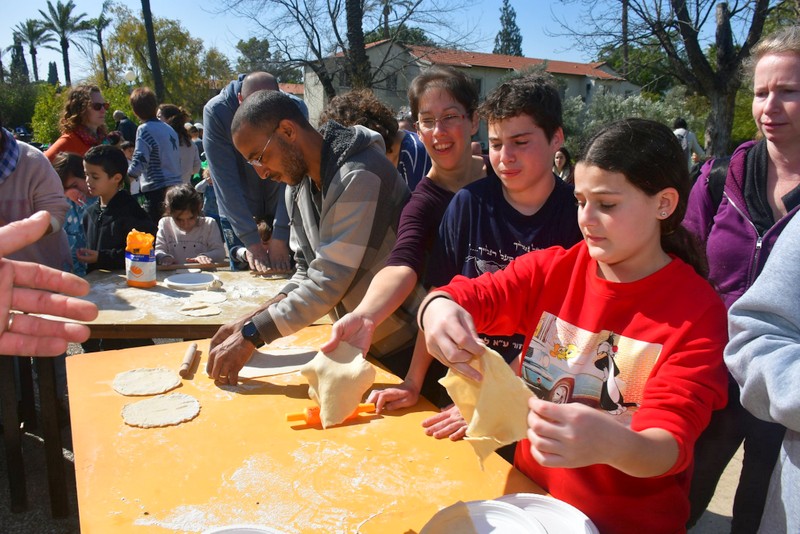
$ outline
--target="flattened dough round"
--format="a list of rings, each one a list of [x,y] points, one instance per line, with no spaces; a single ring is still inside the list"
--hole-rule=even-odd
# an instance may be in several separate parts
[[[198,291],[189,298],[190,302],[202,302],[208,304],[218,304],[224,302],[228,299],[227,294],[223,291],[206,291]]]
[[[149,428],[171,426],[192,420],[200,413],[200,404],[197,399],[189,395],[181,393],[171,393],[164,395],[160,395],[123,406],[121,414],[126,425],[144,428]]]
[[[161,394],[178,387],[181,383],[181,379],[175,371],[163,367],[161,368],[143,368],[135,369],[117,374],[113,382],[112,386],[115,391],[123,395],[130,396],[137,396]]]
[[[190,301],[177,311],[181,314],[193,317],[199,317],[212,316],[220,314],[223,311],[215,305],[202,302],[194,302]]]

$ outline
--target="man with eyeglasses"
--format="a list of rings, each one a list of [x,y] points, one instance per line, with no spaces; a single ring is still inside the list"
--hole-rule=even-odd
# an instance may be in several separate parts
[[[223,326],[212,339],[207,370],[212,377],[232,385],[237,383],[238,373],[257,347],[298,331],[326,313],[337,319],[355,308],[362,299],[373,277],[384,265],[395,242],[400,212],[411,194],[394,166],[386,157],[383,139],[379,134],[360,126],[346,128],[331,120],[316,132],[287,96],[276,92],[261,92],[253,95],[239,107],[232,124],[232,138],[237,149],[262,178],[287,184],[289,188],[286,195],[290,218],[291,240],[297,266],[297,272],[276,297],[255,313]],[[416,331],[412,315],[423,295],[414,292],[394,314],[376,329],[370,352],[380,359],[412,345]]]
[[[235,252],[245,246],[247,262],[251,270],[259,272],[285,272],[291,270],[288,216],[283,202],[284,186],[270,181],[262,181],[236,150],[231,137],[231,122],[236,111],[244,100],[257,91],[280,91],[275,76],[265,72],[254,72],[247,75],[241,75],[205,104],[203,117],[204,129],[202,139],[203,148],[213,181],[223,234],[231,259],[231,268],[236,269]],[[268,245],[261,242],[256,223],[257,219],[268,220],[274,229]],[[309,114],[305,103],[297,97],[290,97],[306,118]]]

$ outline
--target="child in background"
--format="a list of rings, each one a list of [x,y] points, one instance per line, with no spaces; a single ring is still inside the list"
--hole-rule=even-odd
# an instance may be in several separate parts
[[[131,196],[141,204],[140,200],[141,192],[140,182],[138,178],[134,178],[129,176],[128,187]],[[129,141],[123,141],[120,145],[120,147],[128,161],[129,167],[132,161],[135,145]]]
[[[194,263],[206,264],[222,262],[225,258],[225,250],[217,224],[212,218],[202,216],[202,197],[190,184],[185,184],[171,188],[167,193],[165,201],[165,216],[159,222],[156,243],[156,258],[159,265]]]
[[[202,171],[202,179],[194,185],[196,191],[203,196],[203,213],[207,216],[215,220],[220,228],[221,233],[222,229],[220,222],[220,218],[216,195],[210,170],[207,166]]]
[[[87,272],[97,269],[123,269],[125,265],[125,251],[128,232],[134,229],[155,235],[158,227],[149,218],[147,214],[123,187],[126,180],[127,160],[120,149],[107,145],[100,145],[90,149],[84,156],[84,166],[89,194],[99,197],[99,201],[88,208],[83,219],[83,226],[86,236],[87,248],[79,248],[76,253],[78,260],[87,264]]]
[[[134,112],[141,122],[138,128],[133,158],[128,168],[128,176],[140,179],[141,192],[143,205],[154,224],[158,223],[162,216],[165,196],[168,188],[182,183],[178,135],[173,128],[157,119],[158,105],[155,93],[147,87],[141,87],[133,90],[129,99]]]
[[[690,182],[682,149],[670,130],[658,122],[629,118],[612,124],[592,138],[575,171],[575,193],[578,203],[578,223],[585,240],[567,250],[557,247],[528,253],[511,262],[504,270],[471,279],[460,277],[429,295],[420,307],[419,320],[430,353],[461,374],[477,380],[483,377],[467,363],[485,351],[477,332],[500,335],[526,332],[520,376],[536,394],[529,401],[528,438],[517,445],[514,465],[552,495],[581,509],[603,533],[684,532],[689,510],[688,496],[695,440],[708,423],[713,410],[726,405],[727,379],[721,354],[727,338],[725,307],[705,278],[707,270],[703,254],[680,223],[686,211]]]
[[[247,248],[243,246],[234,246],[230,251],[231,260],[236,264],[236,268],[243,270],[249,269],[249,264],[247,258]],[[263,219],[256,218],[255,220],[260,240],[266,246],[268,246],[272,235],[272,229],[269,223]]]
[[[129,162],[132,160],[135,146],[133,142],[127,141],[123,141],[120,145],[120,147]],[[132,182],[135,180],[131,180]]]
[[[193,176],[201,171],[201,161],[199,153],[195,144],[193,144],[189,133],[184,125],[188,119],[188,115],[184,109],[172,104],[161,104],[158,109],[157,115],[158,119],[172,127],[178,137],[178,146],[182,180],[184,184],[191,183]]]
[[[86,235],[82,224],[84,214],[89,206],[97,201],[97,197],[88,197],[88,191],[82,157],[73,153],[61,152],[54,159],[52,165],[61,179],[64,192],[70,207],[67,213],[63,227],[67,235],[72,255],[72,272],[79,276],[85,276],[87,272],[87,265],[77,260],[77,250],[86,247]]]

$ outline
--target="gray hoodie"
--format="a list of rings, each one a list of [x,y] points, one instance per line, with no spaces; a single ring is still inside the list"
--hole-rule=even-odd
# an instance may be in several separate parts
[[[287,188],[287,202],[290,206],[291,244],[297,266],[296,274],[280,292],[288,296],[252,318],[265,343],[292,334],[328,313],[334,321],[353,310],[362,300],[373,277],[384,266],[395,243],[400,212],[410,196],[408,188],[392,163],[386,158],[383,140],[380,135],[361,126],[345,128],[331,121],[322,128],[323,146],[321,157],[321,192],[307,176],[299,185]],[[424,293],[420,285],[394,313],[376,329],[371,350],[374,356],[382,357],[412,343],[416,335],[415,312]]]
[[[787,430],[778,461],[774,469],[759,533],[800,533],[800,421],[800,263],[797,259],[800,248],[800,218],[794,217],[788,224],[777,241],[761,274],[752,286],[729,310],[730,340],[725,352],[725,361],[741,388],[741,404],[758,418],[786,426]]]

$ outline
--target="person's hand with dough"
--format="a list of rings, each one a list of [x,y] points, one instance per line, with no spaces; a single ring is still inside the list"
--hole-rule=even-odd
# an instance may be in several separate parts
[[[255,342],[244,338],[242,331],[246,324],[251,323],[252,317],[264,311],[271,305],[284,299],[286,295],[280,294],[271,299],[267,303],[254,313],[248,314],[222,326],[211,339],[209,355],[206,368],[207,374],[216,380],[234,386],[238,384],[238,373],[248,361],[257,347]]]
[[[187,258],[187,263],[209,264],[213,263],[213,260],[209,256],[202,254],[199,255],[193,258]]]
[[[482,380],[482,375],[468,364],[473,357],[483,355],[485,347],[475,328],[473,320],[469,313],[462,307],[451,299],[448,293],[438,291],[434,291],[427,296],[419,308],[418,322],[425,335],[425,342],[429,353],[445,365],[467,377],[477,381]]]
[[[157,258],[157,264],[160,265],[167,266],[171,265],[175,263],[175,259],[172,255],[166,254],[160,254]]]
[[[375,404],[377,414],[381,414],[383,410],[390,411],[413,406],[417,404],[420,394],[420,387],[406,380],[397,386],[384,389],[371,391],[366,402]]]
[[[449,437],[450,440],[455,441],[462,439],[466,434],[467,428],[467,423],[461,414],[458,408],[455,404],[451,405],[441,410],[441,412],[423,421],[422,425],[425,429],[425,433],[438,439]]]

